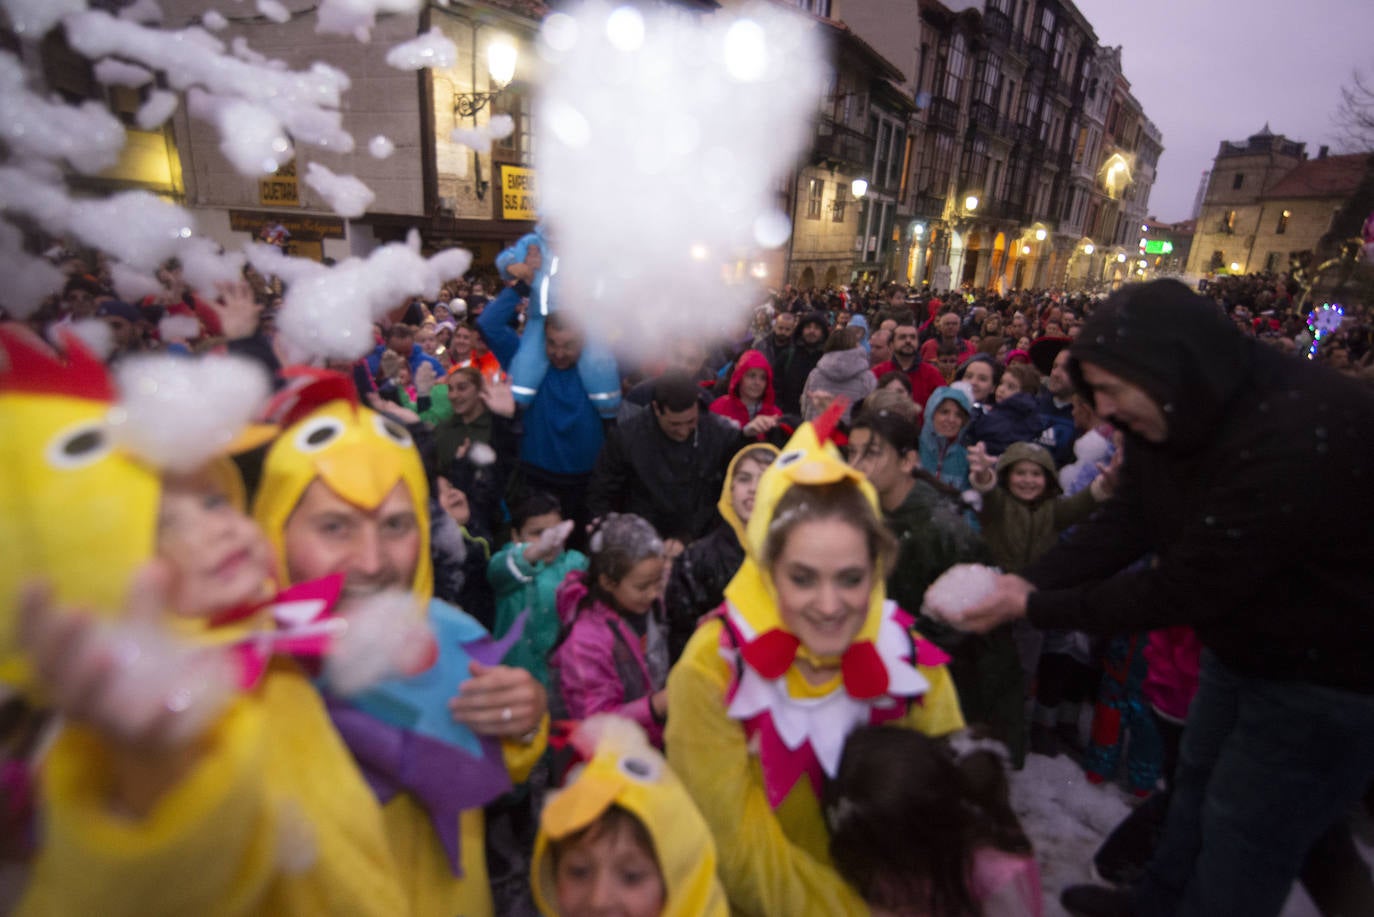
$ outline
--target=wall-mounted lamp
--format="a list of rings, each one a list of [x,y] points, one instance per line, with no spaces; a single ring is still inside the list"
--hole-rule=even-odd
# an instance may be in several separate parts
[[[1037,229],[1034,234],[1036,241],[1040,242],[1045,240],[1047,236],[1047,230],[1043,229]]]
[[[481,111],[502,91],[506,88],[513,78],[517,57],[517,51],[513,43],[505,37],[496,37],[488,44],[487,57],[490,83],[493,89],[485,92],[459,93],[454,96],[453,110],[456,117],[470,117]]]
[[[969,194],[964,201],[964,209],[969,212],[977,211],[980,201],[976,195]]]
[[[1095,250],[1095,246],[1091,243],[1086,243],[1083,247],[1083,252],[1087,255],[1092,255]]]
[[[851,184],[851,191],[854,198],[860,199],[865,196],[868,189],[868,180],[861,178],[855,178]]]

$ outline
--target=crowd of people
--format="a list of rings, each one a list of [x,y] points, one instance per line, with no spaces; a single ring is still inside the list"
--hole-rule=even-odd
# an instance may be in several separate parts
[[[1146,802],[1097,854],[1098,872],[1132,893],[1089,888],[1065,901],[1085,914],[1267,914],[1318,839],[1341,850],[1338,820],[1373,779],[1374,690],[1366,673],[1374,585],[1357,568],[1370,539],[1304,496],[1310,485],[1356,514],[1370,502],[1358,450],[1369,438],[1374,324],[1357,304],[1306,365],[1311,338],[1297,286],[1281,275],[1218,278],[1196,294],[1173,282],[1132,286],[1109,298],[1042,292],[936,293],[908,288],[779,291],[729,333],[677,341],[657,360],[621,354],[616,400],[588,390],[583,329],[557,310],[533,333],[547,364],[532,386],[512,377],[540,253],[527,263],[397,304],[360,360],[293,368],[274,328],[283,285],[254,273],[210,293],[188,289],[175,262],[159,272],[165,293],[131,304],[115,297],[103,265],[71,252],[53,255],[70,277],[62,294],[0,337],[0,393],[63,392],[88,399],[98,371],[152,353],[228,352],[259,363],[278,391],[261,415],[273,439],[232,445],[200,469],[158,470],[149,498],[120,510],[154,534],[122,614],[234,652],[237,691],[221,703],[122,703],[146,694],[96,621],[37,581],[22,592],[18,640],[30,674],[5,705],[6,857],[22,865],[21,913],[750,914],[1040,915],[1035,851],[1008,803],[1008,774],[1031,754],[1075,756],[1091,782],[1117,781]],[[1216,815],[1214,769],[1241,776],[1226,801],[1241,813],[1274,774],[1231,761],[1227,737],[1295,727],[1328,757],[1294,763],[1277,795],[1299,808],[1322,767],[1332,777],[1280,850],[1245,861],[1216,841],[1264,823]],[[281,610],[309,594],[346,623],[397,589],[412,597],[395,630],[424,620],[434,636],[399,639],[385,677],[347,691],[330,667],[336,644],[261,649],[244,628],[295,633]],[[963,562],[1000,568],[999,593],[966,627],[926,606],[926,591],[942,573]],[[1370,884],[1358,858],[1332,881],[1307,883],[1332,915]],[[1285,450],[1230,430],[1232,416],[1288,417]],[[1222,682],[1234,696],[1252,690],[1290,715],[1281,726],[1217,697]],[[1288,403],[1312,391],[1311,424]]]

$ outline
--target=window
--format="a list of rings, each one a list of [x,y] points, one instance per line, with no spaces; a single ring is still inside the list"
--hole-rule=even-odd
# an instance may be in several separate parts
[[[943,97],[957,103],[960,99],[967,61],[964,36],[956,33],[950,41],[946,64],[946,68]]]
[[[1284,234],[1291,215],[1291,210],[1284,209],[1281,213],[1278,223],[1275,230],[1275,234]]]
[[[1245,175],[1239,172],[1234,175],[1232,189],[1237,190],[1241,189],[1243,186]]]
[[[532,150],[533,138],[530,95],[522,91],[508,89],[500,95],[500,105],[493,105],[493,113],[505,113],[513,119],[514,130],[506,137],[493,143],[497,161],[516,162],[528,166],[533,164]]]
[[[1219,231],[1226,233],[1233,233],[1236,215],[1236,211],[1230,209],[1224,216],[1219,227]]]
[[[892,126],[891,122],[885,120],[877,123],[875,134],[877,138],[873,178],[878,183],[885,186],[888,182],[887,177],[891,158]]]
[[[844,195],[838,187],[832,208],[832,221],[836,223],[842,223],[845,218],[847,202]]]
[[[1279,265],[1280,253],[1271,251],[1267,254],[1264,269],[1265,273],[1276,273],[1279,269]]]
[[[809,194],[807,212],[807,219],[816,220],[820,219],[822,210],[822,199],[824,194],[825,180],[811,178],[809,182]]]
[[[978,85],[975,92],[976,100],[984,103],[990,107],[995,107],[997,103],[997,91],[1001,68],[1000,56],[989,51],[984,60]]]
[[[1055,34],[1053,45],[1052,68],[1057,71],[1061,70],[1064,57],[1065,45],[1065,33],[1061,30]]]
[[[1054,12],[1047,7],[1042,9],[1041,14],[1040,30],[1041,34],[1037,43],[1042,50],[1049,51],[1050,47],[1051,36],[1054,32],[1056,19]]]

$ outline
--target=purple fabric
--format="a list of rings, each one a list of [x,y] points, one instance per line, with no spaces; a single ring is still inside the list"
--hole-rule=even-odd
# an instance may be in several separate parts
[[[462,811],[485,806],[512,788],[512,782],[506,769],[499,740],[489,736],[476,736],[480,753],[476,756],[457,746],[404,727],[387,723],[341,699],[324,693],[324,699],[335,728],[351,752],[361,772],[380,803],[385,804],[399,792],[407,791],[426,809],[455,876],[462,876],[459,819]],[[527,617],[526,612],[518,617],[509,631],[500,641],[486,636],[462,645],[468,656],[485,665],[497,665],[522,633]]]

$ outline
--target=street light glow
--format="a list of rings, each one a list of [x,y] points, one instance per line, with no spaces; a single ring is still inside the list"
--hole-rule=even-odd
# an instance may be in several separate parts
[[[1046,230],[1042,229],[1038,229],[1035,233],[1035,237],[1036,241],[1044,241],[1047,236]]]
[[[856,198],[863,198],[866,194],[868,187],[868,181],[862,178],[855,178],[851,184],[851,189],[852,195]]]
[[[517,55],[516,47],[508,38],[502,36],[492,40],[488,47],[488,69],[490,77],[493,83],[500,87],[505,87],[513,79]]]
[[[1230,268],[1231,272],[1235,273],[1239,273],[1240,269],[1239,263],[1234,261],[1230,263]]]
[[[1023,244],[1022,249],[1022,253],[1028,255],[1031,251],[1031,247],[1027,244]]]
[[[975,195],[968,195],[965,199],[964,203],[966,211],[975,211],[980,203],[979,198]]]
[[[1117,256],[1117,261],[1120,263],[1124,263],[1127,259],[1125,253],[1119,253]]]
[[[1083,250],[1085,254],[1090,255],[1094,254],[1095,248],[1092,243],[1088,243],[1084,245]]]

